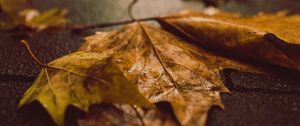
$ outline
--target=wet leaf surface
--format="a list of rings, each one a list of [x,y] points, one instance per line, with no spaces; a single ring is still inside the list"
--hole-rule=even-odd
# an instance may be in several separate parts
[[[183,18],[162,20],[163,24],[175,29],[192,39],[202,46],[210,48],[216,52],[220,52],[235,56],[242,57],[243,59],[273,64],[299,71],[300,69],[300,59],[299,55],[300,45],[300,34],[297,32],[300,28],[299,22],[300,20],[300,16],[296,15],[292,16],[286,16],[283,12],[276,14],[260,14],[255,16],[243,17],[235,13],[219,12],[217,9],[214,13],[209,13],[186,11],[179,14]]]
[[[146,100],[138,91],[133,84],[131,84],[114,64],[113,61],[110,61],[105,54],[80,52],[77,52],[72,54],[68,55],[49,63],[50,68],[43,68],[33,85],[29,88],[20,102],[20,106],[30,103],[36,100],[38,100],[41,104],[49,113],[57,124],[62,125],[64,120],[66,108],[70,105],[72,105],[86,111],[90,105],[100,103],[114,103],[136,105],[142,107],[152,107],[151,103]]]
[[[142,24],[132,24],[123,29],[110,32],[100,32],[95,35],[88,37],[86,41],[79,50],[82,51],[95,52],[107,54],[116,59],[117,63],[121,70],[131,81],[136,83],[141,93],[152,102],[154,103],[167,101],[173,109],[174,113],[180,124],[185,125],[204,125],[208,111],[212,105],[222,106],[219,93],[228,91],[221,81],[219,70],[226,68],[233,68],[245,71],[259,72],[259,70],[232,60],[216,56],[192,45],[161,29]],[[162,118],[157,119],[158,115],[148,117],[147,113],[140,113],[146,125],[167,125]],[[173,115],[165,115],[167,118]],[[130,111],[126,109],[122,111]],[[159,123],[152,123],[158,121]]]

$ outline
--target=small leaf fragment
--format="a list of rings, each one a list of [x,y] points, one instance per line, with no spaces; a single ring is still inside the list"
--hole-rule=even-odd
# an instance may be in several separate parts
[[[25,18],[27,19],[26,22],[27,25],[33,28],[41,30],[45,29],[49,27],[54,27],[63,26],[68,21],[65,18],[67,11],[65,10],[61,10],[56,8],[52,8],[40,14],[41,13],[36,13],[36,15],[30,18]],[[30,17],[30,13],[35,13],[32,11],[36,11],[37,10],[32,10],[30,11],[24,12],[24,15],[28,17],[29,15]]]
[[[27,0],[0,0],[0,4],[2,12],[0,12],[1,13],[0,20],[0,29],[7,30],[15,28],[19,26],[27,27],[33,29],[37,30],[41,30],[52,27],[64,26],[67,22],[66,17],[67,11],[65,10],[54,8],[47,10],[43,12],[38,11],[38,10],[31,7]]]

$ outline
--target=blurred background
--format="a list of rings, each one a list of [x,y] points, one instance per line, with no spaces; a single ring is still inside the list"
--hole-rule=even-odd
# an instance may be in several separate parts
[[[42,10],[48,9],[52,7],[67,8],[69,11],[72,23],[87,23],[89,24],[102,22],[107,21],[124,20],[129,18],[127,14],[127,8],[132,0],[30,0],[33,6]],[[236,0],[226,0],[226,2],[222,2],[219,6],[220,9],[225,11],[238,12],[246,15],[250,15],[255,14],[259,12],[270,12],[287,11],[291,14],[300,13],[300,0]],[[139,0],[134,7],[133,11],[133,15],[137,18],[142,18],[162,15],[164,14],[177,12],[181,10],[188,9],[202,10],[205,6],[201,0]],[[206,3],[215,3],[210,1],[217,1],[215,0],[203,0],[208,2]]]

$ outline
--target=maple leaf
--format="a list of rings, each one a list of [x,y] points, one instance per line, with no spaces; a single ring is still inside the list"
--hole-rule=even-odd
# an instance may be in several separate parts
[[[51,27],[63,26],[68,22],[65,18],[67,11],[65,10],[54,8],[41,12],[36,9],[32,8],[28,3],[27,0],[0,0],[1,12],[0,24],[0,28],[6,30],[8,29],[12,29],[19,26],[23,26],[37,30],[42,30]]]
[[[63,125],[64,117],[66,109],[69,105],[72,105],[86,111],[90,105],[102,103],[112,103],[136,105],[143,107],[152,107],[153,105],[139,93],[136,87],[128,80],[124,76],[112,60],[108,58],[106,53],[96,53],[79,51],[58,59],[50,63],[48,67],[43,68],[33,85],[26,91],[23,98],[20,102],[19,106],[22,106],[36,100],[38,100],[41,104],[49,113],[57,124]]]
[[[207,47],[215,51],[235,56],[249,60],[268,63],[300,71],[300,36],[299,32],[300,26],[300,16],[296,15],[292,16],[287,16],[281,12],[277,14],[261,14],[249,17],[243,17],[237,14],[217,11],[209,14],[208,13],[189,11],[184,11],[183,13],[173,14],[182,18],[172,19],[164,19],[160,20],[161,24],[170,28],[178,30],[181,33],[192,39],[202,46]]]
[[[257,72],[257,69],[251,67],[234,61],[211,54],[159,28],[157,28],[143,24],[138,23],[129,25],[122,29],[109,32],[99,32],[94,35],[87,38],[85,43],[80,47],[79,51],[93,52],[100,53],[111,54],[107,57],[114,57],[117,65],[127,78],[131,81],[136,83],[140,92],[153,103],[166,101],[170,103],[179,122],[183,125],[196,125],[194,126],[204,125],[207,113],[211,106],[214,105],[223,106],[220,99],[220,92],[229,92],[223,84],[220,77],[219,70],[226,68],[233,68],[244,71],[250,71]],[[141,114],[146,125],[150,125],[154,118],[147,118],[146,114]],[[130,115],[135,115],[134,113]]]

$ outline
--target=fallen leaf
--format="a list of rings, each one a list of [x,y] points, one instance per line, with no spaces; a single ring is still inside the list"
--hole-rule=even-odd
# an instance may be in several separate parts
[[[284,13],[272,14],[261,14],[249,17],[243,17],[234,13],[221,12],[206,14],[208,13],[190,11],[186,11],[174,15],[183,17],[182,18],[172,19],[164,19],[160,20],[161,24],[170,28],[176,29],[176,30],[197,42],[201,45],[209,48],[215,51],[225,53],[249,60],[273,64],[299,71],[300,69],[300,32],[299,34],[300,26],[300,16],[296,15],[292,16],[288,16]]]
[[[201,126],[205,124],[207,113],[211,106],[215,105],[223,107],[220,97],[220,92],[228,92],[227,88],[222,83],[219,71],[225,68],[232,68],[244,71],[250,71],[257,72],[257,69],[234,61],[211,54],[159,28],[157,28],[143,24],[137,23],[126,26],[124,29],[108,32],[99,32],[92,36],[87,37],[86,41],[78,51],[94,52],[99,53],[109,54],[109,57],[114,57],[117,65],[128,79],[132,82],[136,83],[140,92],[153,103],[162,102],[166,101],[170,103],[178,120],[182,125],[195,126]],[[143,116],[143,120],[147,126],[147,122],[154,122],[154,121]],[[165,121],[161,121],[163,126]]]
[[[68,11],[55,8],[52,8],[42,13],[38,12],[39,11],[32,9],[34,10],[26,10],[22,12],[26,19],[26,25],[34,29],[42,30],[47,28],[52,27],[64,26],[67,22],[67,21],[65,18],[67,12]]]
[[[57,124],[63,125],[66,108],[70,105],[77,107],[87,112],[90,105],[104,103],[112,103],[136,105],[140,107],[152,107],[153,105],[139,93],[137,89],[130,81],[125,78],[123,74],[113,61],[106,57],[110,54],[104,53],[96,53],[79,51],[61,58],[49,63],[50,68],[43,68],[33,85],[26,91],[23,98],[20,102],[19,106],[22,106],[36,100],[38,100],[41,104],[49,113]]]
[[[41,30],[51,27],[56,27],[65,25],[68,21],[65,19],[67,12],[66,10],[63,10],[55,8],[50,9],[43,12],[38,11],[38,10],[33,8],[28,4],[27,0],[0,0],[1,11],[0,24],[0,28],[4,30],[7,30],[15,28],[21,26],[27,27],[32,29]]]

